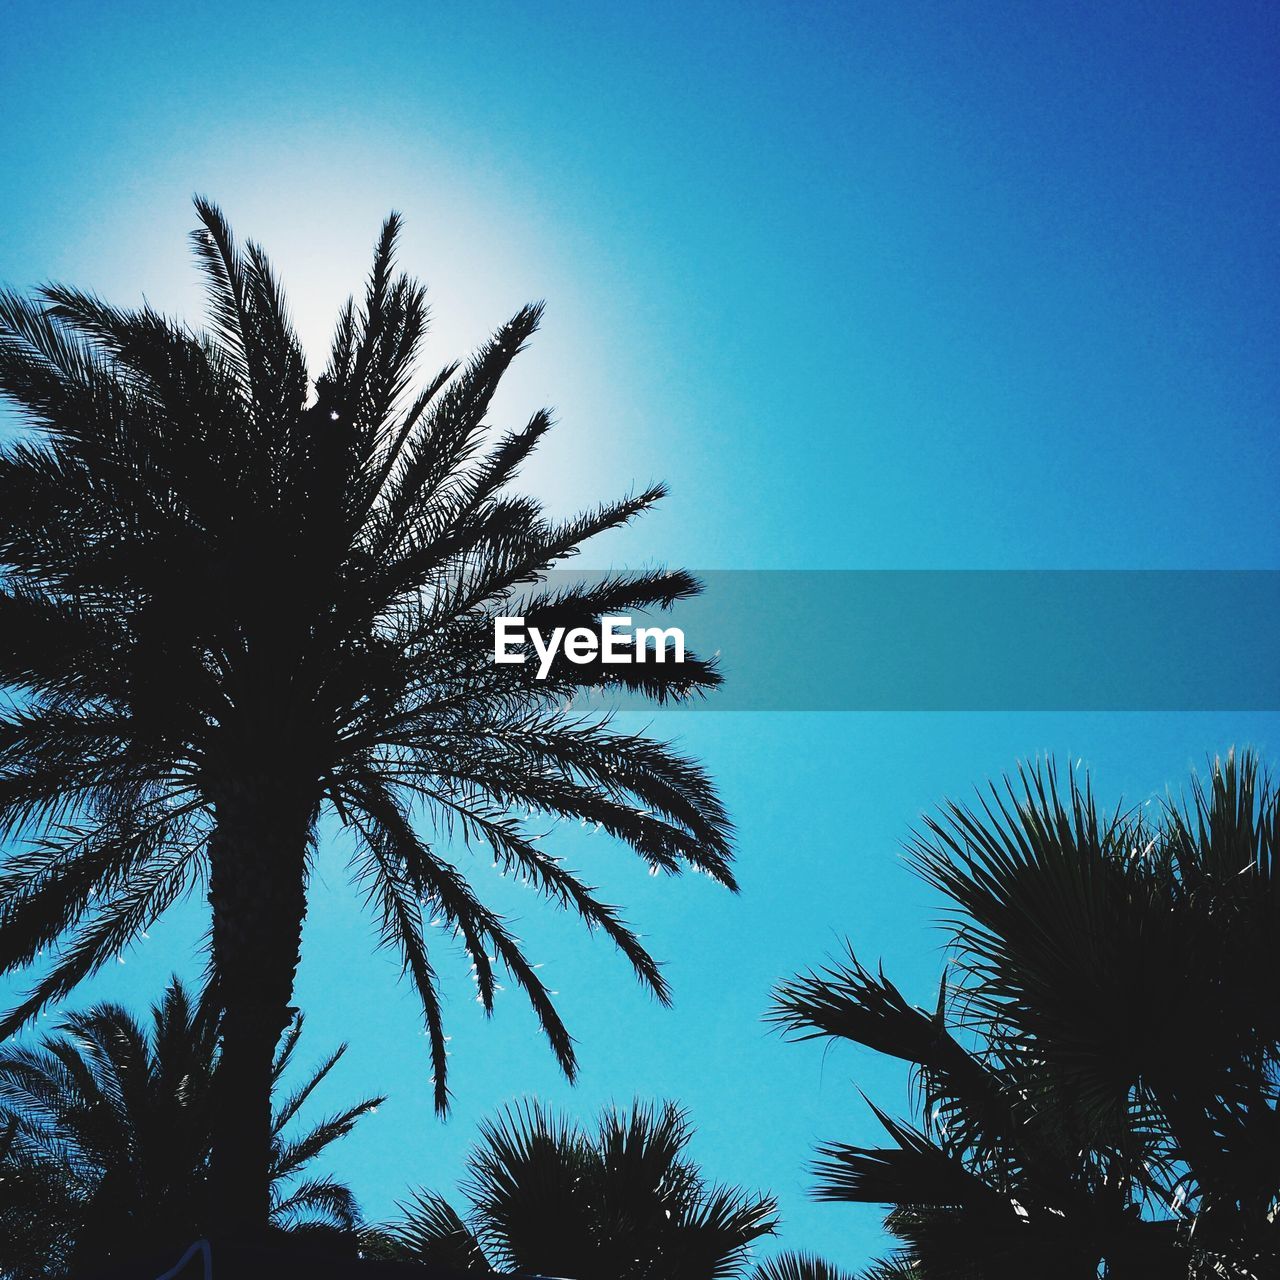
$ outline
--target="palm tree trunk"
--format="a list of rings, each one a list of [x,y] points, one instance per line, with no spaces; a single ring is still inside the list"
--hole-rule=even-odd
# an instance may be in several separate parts
[[[291,1002],[305,912],[306,856],[314,808],[282,787],[258,782],[226,786],[215,802],[217,825],[210,845],[213,974],[222,1011],[220,1059],[215,1077],[211,1182],[214,1235],[237,1242],[259,1239],[267,1230],[270,1205],[272,1067],[278,1042],[292,1015]]]

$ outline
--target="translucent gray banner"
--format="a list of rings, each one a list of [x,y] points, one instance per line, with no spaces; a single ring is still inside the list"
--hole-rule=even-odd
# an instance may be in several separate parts
[[[1280,623],[1280,571],[1227,571],[713,571],[698,573],[704,593],[635,623],[681,627],[690,653],[718,656],[724,686],[689,706],[700,710],[881,711],[1065,711],[1280,710],[1280,665],[1275,654]],[[555,586],[593,578],[597,574],[567,570],[551,575]],[[601,700],[623,709],[654,704],[610,694]]]

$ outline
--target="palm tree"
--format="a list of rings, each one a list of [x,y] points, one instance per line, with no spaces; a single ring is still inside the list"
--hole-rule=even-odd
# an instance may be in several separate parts
[[[141,1249],[176,1252],[204,1233],[208,1225],[208,1184],[217,1042],[217,1012],[208,1001],[194,1001],[176,978],[153,1009],[149,1031],[119,1005],[105,1004],[69,1016],[34,1048],[9,1046],[0,1052],[0,1128],[8,1137],[0,1157],[0,1233],[9,1243],[0,1247],[0,1275],[58,1276],[130,1257]],[[277,1229],[302,1230],[324,1225],[353,1234],[359,1222],[350,1189],[328,1176],[304,1177],[304,1169],[383,1100],[368,1098],[300,1132],[296,1125],[300,1110],[346,1052],[343,1045],[306,1076],[276,1107],[272,1123],[271,1220]],[[297,1015],[283,1040],[272,1070],[277,1085],[294,1060],[304,1021]]]
[[[970,807],[950,804],[910,845],[915,868],[948,900],[947,928],[956,962],[932,1009],[916,1009],[890,980],[850,955],[780,986],[772,1015],[795,1036],[846,1039],[913,1064],[920,1110],[915,1123],[875,1111],[891,1141],[881,1148],[829,1143],[818,1166],[820,1198],[892,1205],[887,1224],[904,1246],[896,1264],[927,1280],[967,1277],[1240,1277],[1273,1274],[1280,1260],[1275,1208],[1280,1191],[1280,994],[1274,977],[1280,934],[1280,798],[1251,755],[1214,762],[1208,783],[1193,782],[1187,802],[1101,814],[1086,780],[1062,783],[1053,768],[1026,770]]]
[[[465,366],[451,364],[409,395],[427,318],[424,289],[393,267],[399,217],[387,219],[363,301],[342,311],[326,368],[312,385],[276,279],[260,247],[238,248],[217,208],[200,199],[196,248],[209,286],[212,331],[197,334],[147,308],[126,312],[69,287],[45,287],[36,301],[0,293],[0,391],[22,410],[33,431],[0,454],[0,679],[14,694],[0,718],[0,836],[25,836],[0,875],[0,973],[25,966],[61,940],[56,963],[0,1026],[6,1036],[120,950],[190,886],[208,876],[213,964],[224,1009],[214,1170],[223,1220],[232,1234],[252,1233],[266,1220],[271,1060],[288,1018],[318,819],[332,811],[359,842],[353,872],[422,1001],[439,1110],[447,1108],[445,1032],[423,918],[437,917],[469,952],[483,1006],[492,1009],[496,964],[526,993],[565,1073],[576,1070],[572,1040],[508,924],[483,902],[448,850],[451,836],[489,848],[496,861],[609,937],[660,1001],[669,995],[658,967],[617,912],[545,848],[527,819],[567,818],[594,825],[628,844],[659,874],[693,867],[732,887],[729,822],[704,771],[660,742],[566,710],[579,691],[610,684],[659,699],[695,696],[719,681],[712,665],[697,658],[626,666],[558,659],[544,680],[532,664],[493,662],[493,617],[517,613],[537,627],[597,625],[601,616],[668,606],[699,588],[683,571],[617,572],[554,588],[544,574],[595,535],[625,524],[660,498],[660,485],[562,522],[507,487],[551,423],[541,410],[523,428],[493,439],[487,413],[501,376],[538,326],[540,306],[523,307]]]
[[[506,1271],[583,1280],[719,1280],[743,1275],[751,1242],[775,1229],[774,1200],[708,1184],[684,1151],[693,1133],[684,1112],[669,1102],[658,1108],[635,1103],[628,1113],[607,1109],[592,1134],[534,1102],[505,1110],[481,1128],[482,1141],[472,1153],[462,1191],[470,1206],[464,1218],[442,1196],[420,1191],[403,1210],[405,1217],[373,1250],[387,1258],[427,1262],[478,1275]]]
[[[17,1146],[16,1126],[10,1123],[0,1137],[0,1275],[7,1280],[44,1280],[52,1266],[65,1270],[72,1243],[66,1201],[68,1181],[67,1171],[54,1162],[31,1157]]]
[[[751,1280],[854,1280],[852,1275],[813,1255],[792,1252],[779,1255],[760,1264],[751,1274]],[[879,1276],[872,1275],[866,1280],[882,1280]]]

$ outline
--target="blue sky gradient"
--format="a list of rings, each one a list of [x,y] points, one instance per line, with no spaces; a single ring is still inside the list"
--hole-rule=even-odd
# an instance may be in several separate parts
[[[561,4],[38,4],[10,0],[0,47],[0,281],[24,287],[52,277],[197,317],[200,302],[186,241],[192,192],[209,193],[279,264],[304,338],[318,354],[345,293],[360,286],[380,219],[393,207],[408,219],[401,259],[430,283],[436,320],[430,362],[461,354],[528,298],[549,300],[545,329],[511,375],[494,415],[508,424],[549,403],[560,422],[525,482],[559,511],[662,477],[673,490],[660,512],[599,545],[590,567],[659,561],[701,568],[1280,568],[1276,448],[1280,14],[1270,5],[892,3],[602,6]],[[856,1268],[880,1243],[877,1213],[810,1203],[805,1165],[815,1139],[877,1140],[857,1087],[891,1108],[905,1102],[901,1073],[863,1052],[786,1046],[760,1023],[770,985],[850,938],[921,1003],[932,1003],[941,962],[929,895],[901,868],[899,844],[923,810],[1040,751],[1085,762],[1108,798],[1157,796],[1212,752],[1247,742],[1280,759],[1280,717],[1222,714],[698,714],[652,720],[709,763],[739,824],[742,894],[736,901],[703,879],[654,880],[602,836],[565,832],[565,852],[639,923],[668,967],[678,1003],[662,1011],[636,990],[621,961],[477,862],[477,872],[552,974],[584,1064],[579,1087],[567,1089],[514,994],[484,1024],[460,962],[448,974],[457,1108],[445,1126],[433,1119],[414,1004],[343,881],[341,840],[327,842],[317,869],[299,987],[314,1054],[349,1038],[352,1054],[326,1088],[329,1104],[378,1088],[391,1099],[342,1149],[340,1167],[375,1214],[416,1184],[451,1190],[478,1119],[504,1100],[536,1092],[583,1114],[634,1095],[681,1098],[700,1127],[695,1149],[714,1177],[777,1190],[786,1220],[781,1240]],[[142,1006],[173,969],[195,976],[203,913],[190,903],[91,988]]]

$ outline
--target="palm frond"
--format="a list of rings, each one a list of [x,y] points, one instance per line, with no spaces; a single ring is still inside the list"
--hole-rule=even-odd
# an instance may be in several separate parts
[[[751,1274],[751,1280],[855,1280],[853,1274],[838,1268],[815,1255],[791,1252],[778,1255],[759,1264]],[[889,1280],[890,1273],[886,1273],[882,1280]]]
[[[448,1267],[465,1274],[492,1274],[492,1269],[477,1238],[461,1217],[443,1197],[424,1191],[417,1191],[408,1204],[399,1204],[400,1218],[390,1232],[393,1243],[395,1260],[413,1261]]]

